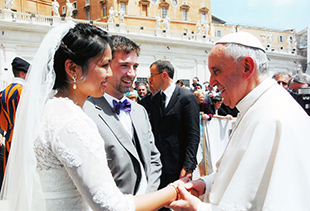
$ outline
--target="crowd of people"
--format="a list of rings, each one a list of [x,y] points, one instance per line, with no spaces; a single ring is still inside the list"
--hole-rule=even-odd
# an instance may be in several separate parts
[[[310,119],[305,111],[288,92],[268,77],[268,59],[264,48],[253,35],[243,32],[226,35],[217,42],[209,54],[209,69],[211,76],[204,92],[197,76],[188,90],[181,80],[174,82],[175,67],[167,60],[156,60],[149,66],[150,76],[147,84],[135,81],[139,64],[140,47],[133,41],[123,36],[109,34],[98,27],[88,24],[68,22],[50,30],[43,40],[31,64],[17,57],[22,66],[18,71],[27,73],[26,82],[20,86],[22,90],[14,92],[1,91],[1,127],[5,132],[6,158],[3,163],[5,171],[0,197],[0,205],[12,210],[170,210],[307,210],[310,206],[308,197],[310,191],[309,140],[305,125],[309,125]],[[221,118],[229,119],[238,116],[226,149],[213,173],[193,180],[193,172],[197,166],[196,154],[200,140],[199,113],[204,119]],[[295,76],[288,84],[296,91],[305,86],[297,86],[307,78]],[[8,103],[15,108],[13,115],[5,116]],[[199,200],[202,195],[206,195],[206,203]],[[277,83],[285,85],[285,79],[279,79]],[[12,61],[13,71],[16,63]],[[289,108],[289,115],[285,115]]]

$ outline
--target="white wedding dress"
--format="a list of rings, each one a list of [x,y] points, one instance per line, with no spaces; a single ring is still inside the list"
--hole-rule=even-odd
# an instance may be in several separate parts
[[[34,148],[37,160],[37,169],[46,201],[46,210],[102,210],[121,211],[134,210],[134,203],[132,195],[123,195],[119,190],[115,184],[107,164],[106,154],[104,147],[104,141],[101,137],[94,122],[86,115],[80,107],[76,105],[69,98],[58,98],[54,97],[47,102],[44,108],[41,120],[39,137],[34,143]]]

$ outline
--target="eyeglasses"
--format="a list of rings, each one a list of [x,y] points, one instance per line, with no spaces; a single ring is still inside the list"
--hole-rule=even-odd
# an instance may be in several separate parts
[[[162,74],[163,72],[159,73],[150,74],[150,77],[148,78],[151,78],[156,75]]]
[[[276,82],[280,85],[283,84],[285,86],[289,84],[283,81],[278,81]]]

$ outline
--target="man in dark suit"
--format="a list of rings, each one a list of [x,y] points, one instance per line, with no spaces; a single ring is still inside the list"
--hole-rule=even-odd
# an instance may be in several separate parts
[[[118,188],[125,194],[142,194],[157,190],[160,181],[161,169],[160,154],[155,145],[154,138],[146,110],[140,105],[135,102],[129,100],[125,95],[130,89],[136,76],[136,70],[139,64],[137,62],[140,49],[137,44],[123,36],[112,36],[113,46],[112,50],[113,58],[111,62],[111,68],[113,76],[108,79],[105,96],[98,98],[90,98],[85,102],[84,109],[87,114],[92,118],[97,125],[99,131],[105,142],[108,164]]]
[[[200,137],[199,124],[199,108],[197,100],[193,93],[186,89],[180,87],[173,83],[174,67],[169,61],[163,61],[159,60],[150,65],[150,73],[151,75],[149,79],[150,85],[153,86],[155,90],[161,90],[154,95],[151,100],[150,117],[153,133],[155,137],[155,143],[161,154],[161,160],[163,165],[160,188],[165,186],[171,182],[183,177],[187,176],[191,177],[192,172],[196,167],[197,163],[196,159],[196,155]]]

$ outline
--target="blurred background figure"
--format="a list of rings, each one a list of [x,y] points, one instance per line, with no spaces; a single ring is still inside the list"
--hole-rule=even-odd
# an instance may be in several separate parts
[[[310,76],[308,74],[304,73],[299,73],[295,75],[290,79],[289,84],[289,89],[293,90],[294,92],[298,93],[298,91],[300,88],[304,88],[309,87],[310,81]]]
[[[289,73],[282,71],[284,72],[278,72],[273,75],[272,78],[276,80],[279,85],[280,85],[287,90],[288,88],[289,90],[288,84],[290,80],[291,76]]]
[[[198,90],[201,90],[202,92],[202,85],[198,83],[197,83],[194,88],[194,92]]]
[[[192,80],[193,83],[192,84],[190,88],[190,91],[194,92],[195,90],[195,88],[199,81],[199,78],[198,77],[194,77]]]
[[[200,112],[204,113],[202,115],[202,120],[211,120],[213,115],[212,114],[212,110],[211,112],[210,105],[206,102],[204,102],[205,96],[204,92],[202,90],[198,90],[194,92],[195,97],[196,96],[199,106]]]
[[[138,102],[138,99],[136,95],[134,94],[129,94],[131,95],[127,96],[129,99],[135,102]]]
[[[5,136],[4,160],[4,165],[3,170],[5,173],[6,164],[10,151],[15,121],[16,110],[19,103],[20,98],[23,88],[25,84],[25,80],[30,64],[25,60],[19,57],[15,57],[12,62],[12,70],[14,75],[13,82],[3,90],[0,94],[1,103],[0,110],[0,128],[5,131],[6,131]]]
[[[289,89],[288,90],[291,95],[300,105],[307,113],[309,116],[310,114],[310,102],[309,98],[310,94],[310,86],[309,88],[310,81],[310,77],[308,74],[304,73],[298,73],[291,78],[288,85],[289,87]]]
[[[144,83],[140,83],[138,86],[137,90],[138,94],[137,102],[140,102],[142,99],[143,98],[148,94],[146,85]]]
[[[140,83],[140,81],[136,80],[134,83],[134,90],[138,91],[137,90]]]
[[[222,106],[223,101],[223,97],[221,96],[214,96],[212,99],[212,103],[211,107],[212,113],[214,118],[227,119],[231,120],[232,119],[232,115],[228,114],[227,113],[221,106]]]
[[[180,79],[176,81],[176,84],[181,87],[185,86],[184,85],[183,81]]]

